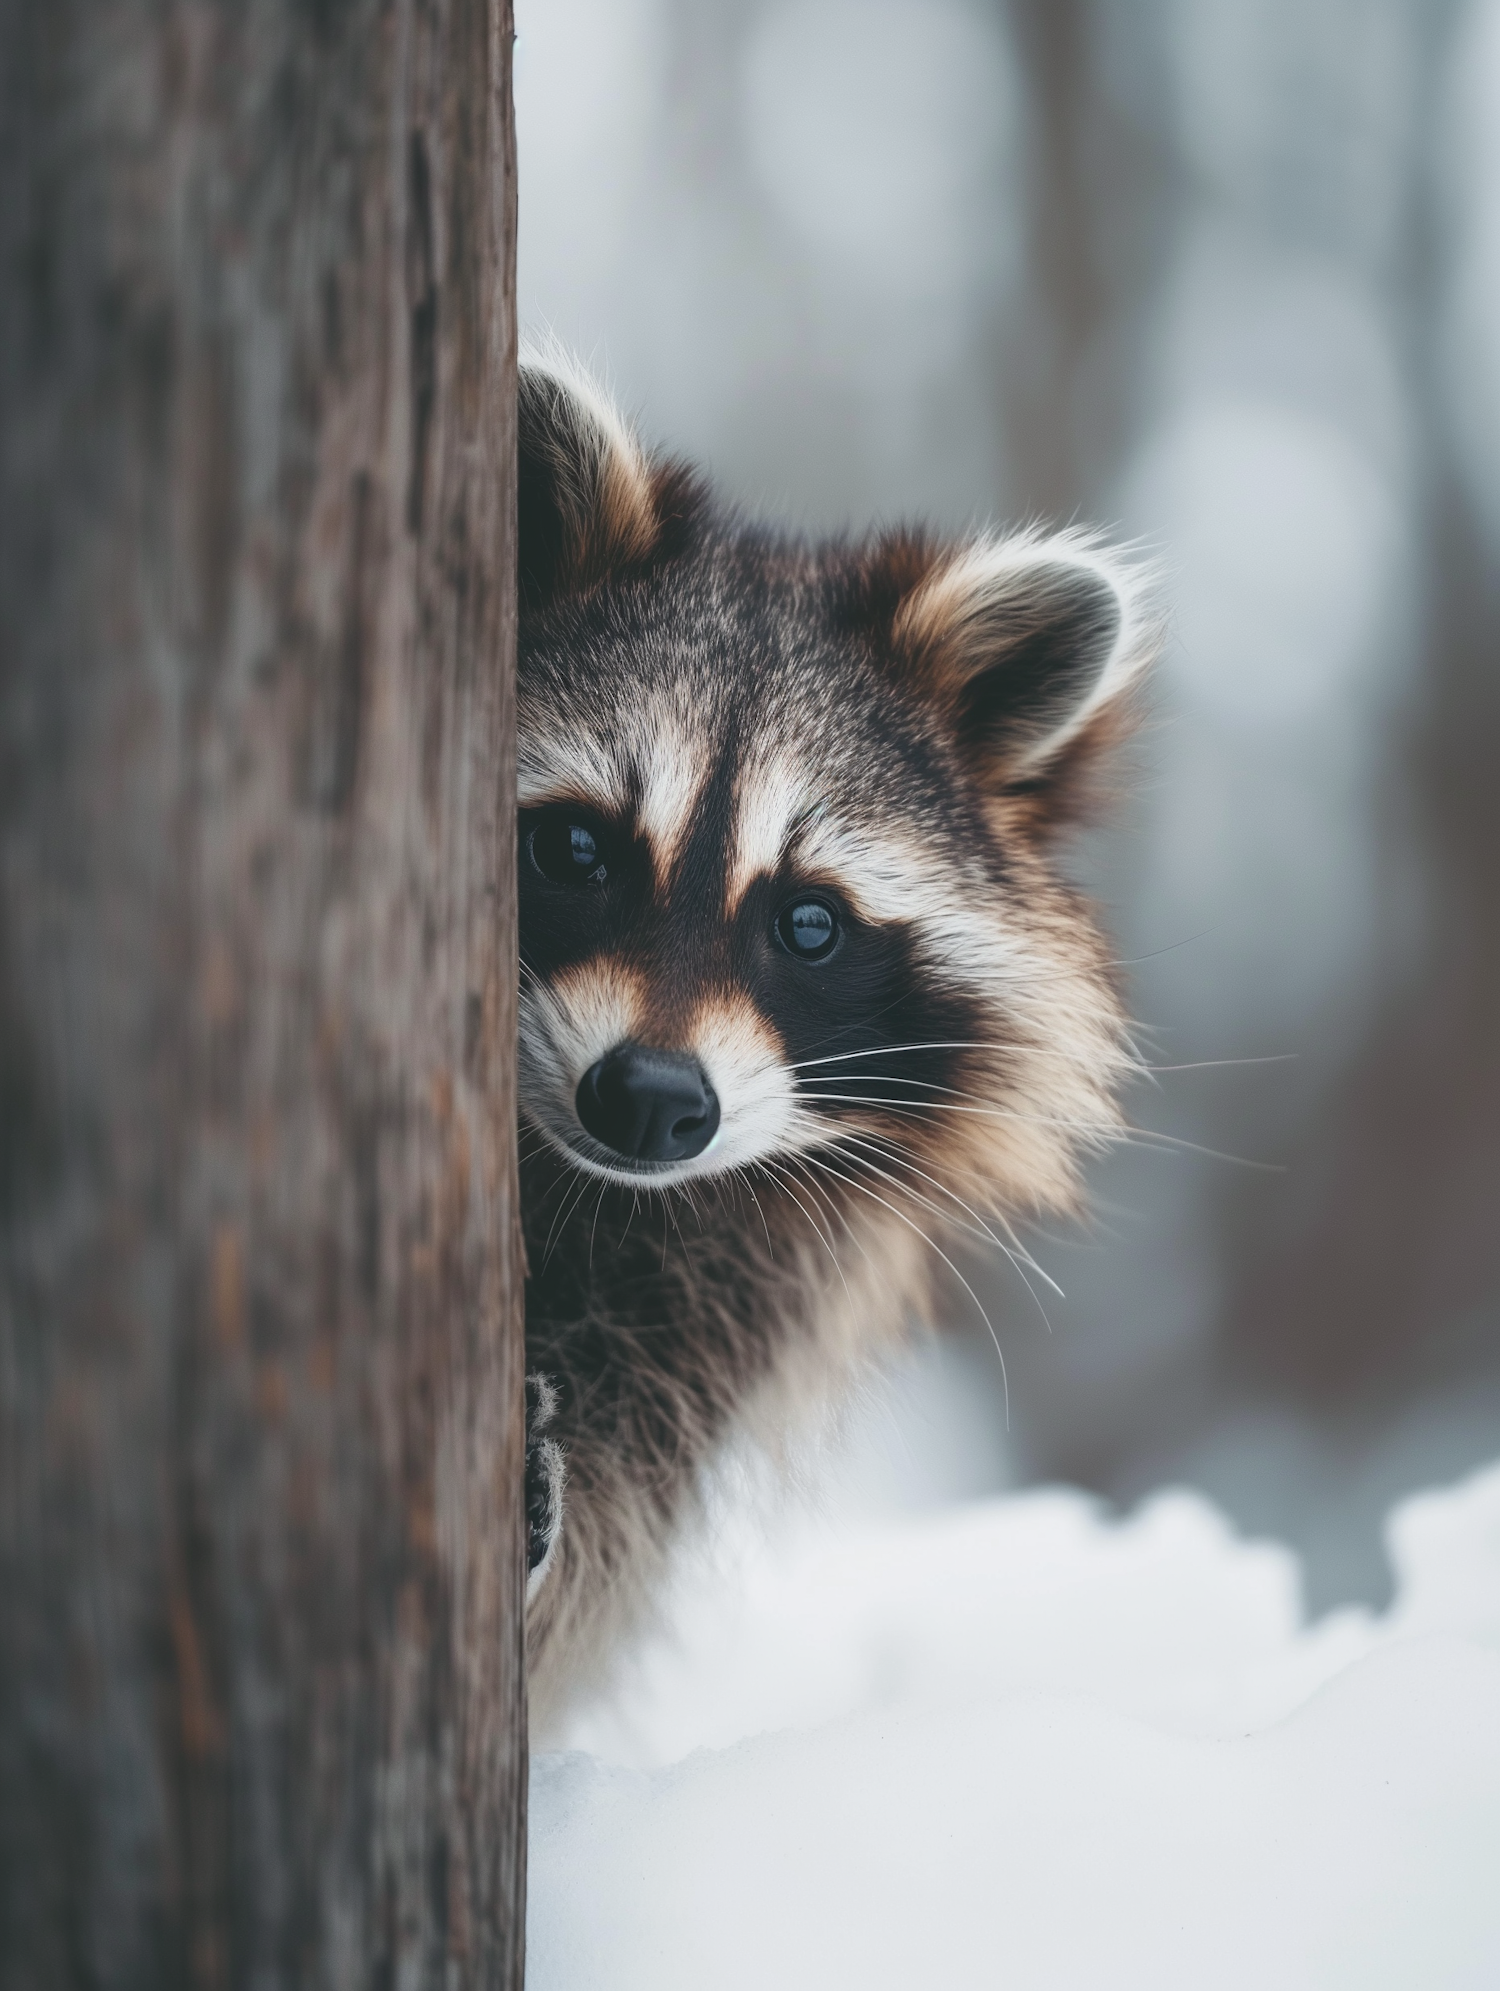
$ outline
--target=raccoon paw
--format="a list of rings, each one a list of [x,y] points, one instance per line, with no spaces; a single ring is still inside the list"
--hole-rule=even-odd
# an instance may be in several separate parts
[[[526,1502],[528,1529],[528,1602],[538,1590],[550,1569],[561,1527],[563,1508],[564,1468],[563,1453],[555,1441],[543,1435],[557,1410],[557,1389],[545,1376],[533,1373],[526,1379]]]

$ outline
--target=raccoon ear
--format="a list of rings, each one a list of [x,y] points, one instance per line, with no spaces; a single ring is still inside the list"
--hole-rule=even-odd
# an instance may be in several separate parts
[[[679,465],[651,462],[608,396],[586,373],[558,353],[523,354],[519,374],[518,421],[518,533],[520,594],[523,607],[537,607],[563,594],[585,590],[607,576],[648,565],[681,549],[686,529],[703,502],[692,475]]]
[[[1027,535],[976,541],[936,557],[902,599],[892,622],[892,639],[903,658],[949,707],[961,744],[987,788],[1041,783],[1073,758],[1079,745],[1101,733],[1154,652],[1158,626],[1148,607],[1148,576],[1081,534]]]

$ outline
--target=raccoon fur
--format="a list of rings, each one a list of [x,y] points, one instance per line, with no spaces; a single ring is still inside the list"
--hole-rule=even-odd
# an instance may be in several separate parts
[[[1056,855],[1155,643],[1141,573],[1080,532],[939,540],[918,529],[812,545],[730,515],[682,464],[650,457],[589,378],[552,356],[523,366],[520,394],[519,852],[521,1184],[527,1262],[529,1645],[533,1723],[550,1728],[648,1617],[652,1593],[717,1455],[746,1436],[769,1442],[892,1350],[923,1309],[936,1247],[995,1222],[1076,1205],[1081,1156],[1118,1130],[1115,1089],[1132,1062],[1109,947]]]

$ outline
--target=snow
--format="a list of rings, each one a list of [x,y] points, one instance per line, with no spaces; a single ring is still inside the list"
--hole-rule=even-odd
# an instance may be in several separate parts
[[[568,1748],[533,1763],[528,1983],[532,1991],[946,1987],[1324,1991],[1493,1991],[1500,1986],[1500,1467],[1455,1489],[1407,1500],[1387,1526],[1398,1591],[1388,1614],[1348,1611],[1304,1625],[1296,1559],[1281,1546],[1245,1542],[1197,1495],[1166,1493],[1121,1522],[1071,1492],[1014,1496],[863,1531],[805,1525],[794,1542],[720,1541],[716,1572],[683,1581],[671,1625],[612,1703],[579,1721]]]

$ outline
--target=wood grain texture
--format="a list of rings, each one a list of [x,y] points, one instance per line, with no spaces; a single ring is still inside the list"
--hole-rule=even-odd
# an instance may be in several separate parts
[[[514,1156],[514,193],[509,4],[491,0],[0,0],[0,1586],[0,1979],[9,1991],[58,1986],[519,1986],[524,1848],[522,1340]]]

